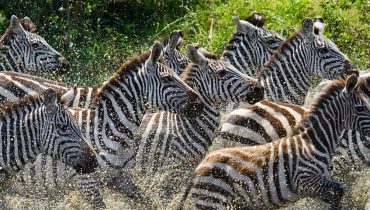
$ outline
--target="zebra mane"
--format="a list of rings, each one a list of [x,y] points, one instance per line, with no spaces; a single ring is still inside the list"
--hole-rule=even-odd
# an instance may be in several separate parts
[[[302,29],[297,31],[296,32],[284,41],[283,42],[279,47],[270,57],[268,61],[257,70],[257,79],[260,79],[263,75],[268,69],[267,67],[271,65],[278,55],[283,52],[288,45],[290,43],[297,39],[301,36]]]
[[[28,32],[34,33],[36,31],[36,27],[34,23],[28,19],[22,18],[21,20],[20,18],[20,23],[24,29]],[[13,31],[9,25],[8,27],[3,35],[1,36],[0,41],[0,46],[6,38],[6,37],[10,36],[13,32]]]
[[[28,106],[32,103],[32,107],[39,107],[43,104],[45,91],[44,91],[35,95],[33,94],[27,95],[23,97],[19,100],[17,101],[7,101],[3,103],[0,104],[0,118],[11,114],[12,110],[21,109],[23,109],[23,107]],[[56,90],[57,100],[60,101],[60,99],[64,93],[62,90]]]
[[[346,85],[347,79],[342,77],[342,78],[333,81],[325,86],[324,89],[320,95],[316,96],[309,106],[309,111],[305,113],[300,123],[297,127],[293,133],[296,134],[301,130],[302,131],[303,129],[309,127],[313,119],[312,116],[314,116],[322,112],[322,108],[324,108],[328,101],[332,100],[332,98],[336,96],[342,92]],[[370,82],[370,77],[366,77],[368,78],[359,78],[357,85],[356,92],[361,92],[365,90],[369,96],[370,94],[369,88],[368,86]]]
[[[108,80],[104,82],[102,86],[99,88],[97,93],[93,99],[91,104],[95,104],[101,97],[104,93],[105,91],[113,81],[123,75],[127,72],[133,71],[137,71],[138,67],[144,65],[146,60],[150,57],[151,52],[150,50],[142,52],[139,56],[137,56],[132,58],[128,61],[126,62],[117,69]],[[158,61],[158,62],[162,63],[163,59]]]

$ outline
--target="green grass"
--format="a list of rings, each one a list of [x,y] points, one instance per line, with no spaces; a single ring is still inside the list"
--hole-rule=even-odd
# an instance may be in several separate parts
[[[137,1],[110,0],[105,3],[95,0],[89,0],[83,4],[67,1],[56,2],[38,0],[19,5],[13,2],[0,7],[0,26],[3,32],[9,20],[5,18],[14,13],[21,17],[25,15],[30,16],[39,28],[39,33],[43,36],[58,50],[67,57],[74,69],[64,76],[45,75],[46,77],[62,81],[84,85],[98,85],[109,77],[116,68],[133,56],[148,48],[156,40],[160,40],[174,29],[180,29],[184,32],[185,44],[196,42],[208,50],[217,54],[221,54],[225,45],[235,29],[231,16],[245,17],[255,10],[261,12],[266,18],[266,28],[274,30],[287,37],[299,28],[304,17],[322,16],[326,24],[325,35],[334,41],[338,46],[361,69],[369,68],[370,64],[370,24],[370,1],[360,0],[286,0],[278,1],[262,0],[258,1],[244,0],[205,0],[198,2],[190,0],[160,1],[141,0]],[[38,11],[39,13],[32,12],[32,14],[28,11]]]

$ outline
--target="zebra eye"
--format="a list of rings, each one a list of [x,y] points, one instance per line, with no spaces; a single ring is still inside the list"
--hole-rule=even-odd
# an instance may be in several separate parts
[[[322,48],[318,48],[318,52],[322,54],[325,54],[329,52],[329,50],[325,47],[320,47]]]
[[[165,75],[167,76],[162,76],[161,79],[164,83],[169,83],[173,81],[173,78],[170,76]]]
[[[218,76],[220,77],[224,77],[227,73],[227,71],[225,70],[219,70],[217,73]]]
[[[59,130],[63,132],[66,132],[68,129],[68,125],[65,125],[59,124],[58,127]]]
[[[275,43],[275,41],[273,40],[269,40],[265,42],[269,45],[274,45]]]
[[[39,43],[33,43],[31,44],[33,48],[38,48],[39,47]]]
[[[365,107],[362,105],[355,105],[354,107],[357,112],[361,112],[365,111]]]

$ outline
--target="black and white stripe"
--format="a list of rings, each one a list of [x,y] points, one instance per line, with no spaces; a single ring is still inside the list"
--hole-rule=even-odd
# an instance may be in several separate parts
[[[190,86],[200,93],[205,104],[204,110],[199,117],[191,118],[179,114],[167,112],[160,112],[152,114],[146,114],[141,125],[135,142],[137,151],[135,161],[135,168],[140,175],[147,181],[160,175],[163,180],[164,173],[168,176],[171,176],[179,172],[175,168],[180,170],[195,167],[205,155],[213,140],[220,121],[220,109],[222,105],[228,102],[237,102],[246,101],[250,103],[254,103],[262,99],[264,94],[263,90],[258,81],[243,74],[230,64],[222,59],[206,58],[195,45],[188,45],[188,55],[192,63],[186,68],[181,76],[185,81]],[[170,182],[159,186],[156,185],[148,191],[158,191],[165,188],[165,189],[171,197],[177,189],[181,189],[178,186],[185,183],[179,183],[169,177]],[[181,172],[181,177],[185,180],[186,172]],[[166,198],[160,202],[166,202]],[[171,189],[167,185],[171,185]]]
[[[241,73],[228,63],[221,59],[208,59],[193,45],[188,45],[188,54],[193,63],[189,65],[181,76],[196,91],[200,93],[205,104],[204,112],[197,118],[190,118],[180,114],[165,112],[161,112],[145,115],[140,127],[135,144],[137,144],[136,165],[140,167],[143,171],[154,172],[160,171],[162,165],[168,161],[176,164],[176,161],[186,161],[187,164],[204,156],[214,137],[215,130],[218,128],[220,117],[219,109],[222,104],[229,102],[235,102],[246,101],[250,103],[254,103],[262,99],[263,95],[263,89],[256,80]],[[170,154],[172,159],[168,160]]]
[[[163,56],[164,64],[175,71],[179,76],[181,73],[190,62],[190,61],[186,54],[180,51],[180,46],[183,40],[183,35],[181,31],[179,30],[175,30],[170,34],[169,38],[165,39],[164,42],[164,47]]]
[[[311,84],[312,76],[318,76],[330,79],[334,79],[347,74],[355,68],[352,62],[339,50],[335,44],[320,34],[315,34],[312,19],[306,18],[302,24],[302,29],[286,40],[272,56],[269,60],[258,73],[261,83],[265,88],[266,98],[270,100],[275,101],[296,104],[300,105],[304,103],[305,97]]]
[[[33,71],[40,71],[47,72],[51,71],[56,72],[64,72],[69,70],[69,65],[65,58],[58,52],[51,47],[42,37],[34,33],[35,27],[31,20],[27,17],[20,20],[14,15],[11,18],[10,25],[0,39],[0,70],[3,71],[28,72]]]
[[[257,12],[253,12],[246,20],[240,20],[235,17],[233,19],[237,27],[236,31],[225,47],[223,54],[223,58],[230,63],[239,70],[244,73],[250,76],[257,76],[257,72],[263,64],[267,62],[275,50],[277,50],[284,40],[280,35],[273,31],[263,28],[264,22],[264,18],[261,14]]]
[[[277,208],[287,202],[295,201],[302,197],[307,195],[319,198],[330,204],[330,209],[339,209],[344,190],[342,184],[330,178],[330,168],[332,160],[332,156],[336,150],[339,138],[344,129],[354,129],[367,134],[370,130],[370,115],[369,92],[370,78],[361,78],[357,81],[357,75],[351,75],[347,81],[341,79],[329,85],[320,97],[313,104],[310,111],[304,118],[295,134],[291,137],[281,139],[272,143],[258,146],[227,148],[215,151],[208,155],[196,169],[190,186],[187,190],[181,204],[191,194],[197,209],[220,209],[235,208],[252,209]]]
[[[38,154],[44,153],[74,168],[77,172],[82,174],[93,172],[98,165],[97,159],[93,150],[87,143],[76,121],[68,110],[64,107],[63,103],[69,102],[70,98],[73,97],[74,92],[68,92],[59,99],[57,99],[57,93],[53,90],[48,88],[42,96],[28,96],[17,102],[9,102],[1,104],[0,109],[0,129],[1,133],[0,156],[1,172],[12,176],[23,168],[28,162],[32,162]],[[56,100],[60,100],[59,104]]]
[[[303,117],[304,114],[308,109],[298,105],[284,103],[274,102],[267,100],[263,100],[253,105],[249,104],[242,104],[235,110],[230,113],[226,116],[220,129],[219,136],[226,141],[234,141],[239,142],[245,145],[256,145],[265,144],[284,137],[290,136]]]
[[[172,70],[157,62],[161,55],[162,49],[161,44],[157,43],[153,47],[152,52],[145,52],[138,58],[133,59],[122,66],[99,90],[91,104],[91,109],[70,109],[78,121],[87,141],[95,150],[98,155],[98,159],[101,171],[99,178],[103,181],[108,181],[119,187],[125,187],[129,188],[131,186],[121,186],[121,183],[115,183],[114,180],[118,180],[121,175],[119,169],[129,168],[129,162],[132,160],[134,152],[133,147],[128,140],[133,136],[141,122],[141,120],[149,106],[154,107],[168,111],[179,112],[186,116],[192,117],[200,113],[203,107],[203,103],[199,95],[180,79]],[[58,167],[54,161],[46,161],[53,164],[44,168],[49,168]],[[53,178],[63,178],[68,180],[70,177],[62,177],[58,176]],[[34,165],[34,170],[43,168]],[[76,186],[80,184],[79,178],[76,178],[77,181]],[[126,181],[133,185],[131,179]],[[44,170],[38,173],[46,173]],[[68,172],[71,176],[75,174]],[[123,191],[127,189],[117,189]],[[61,183],[61,181],[54,181]]]

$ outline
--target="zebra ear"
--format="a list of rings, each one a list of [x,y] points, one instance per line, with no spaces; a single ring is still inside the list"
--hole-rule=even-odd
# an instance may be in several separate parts
[[[24,29],[25,30],[29,32],[35,32],[36,30],[36,26],[29,17],[25,16],[27,17],[25,17],[22,19],[20,21],[21,24]]]
[[[192,62],[200,66],[204,66],[207,65],[207,61],[208,62],[206,57],[204,57],[204,55],[198,52],[197,45],[198,44],[194,44],[190,45],[187,45],[187,54],[191,62]]]
[[[358,80],[358,75],[354,74],[351,74],[348,78],[346,84],[344,92],[348,94],[349,93],[350,93],[356,88]]]
[[[302,32],[306,38],[308,40],[312,40],[314,37],[313,25],[313,21],[309,18],[305,18],[302,23]]]
[[[44,94],[44,104],[48,113],[53,113],[57,108],[57,98],[55,90],[51,89],[47,89]]]
[[[313,28],[314,26],[314,31],[315,35],[322,35],[324,31],[325,25],[322,17],[318,16],[317,16],[314,21]]]
[[[180,30],[176,30],[172,32],[170,36],[170,43],[169,43],[171,50],[174,50],[177,46],[181,44],[182,40],[182,38],[181,34],[182,34]]]
[[[239,20],[239,18],[235,17],[233,17],[233,20],[237,27],[237,31],[243,33],[248,33],[253,32],[257,29],[256,28],[254,25],[247,21]]]
[[[151,53],[149,58],[146,63],[146,66],[148,70],[153,68],[156,64],[160,57],[163,49],[162,45],[157,41],[156,41],[152,47]]]
[[[72,87],[71,87],[69,91],[66,92],[61,98],[61,104],[65,106],[68,106],[74,99],[76,95],[76,92],[77,88],[78,87],[74,86]]]
[[[22,36],[25,35],[25,31],[23,27],[22,27],[18,18],[14,15],[11,16],[10,26],[13,32],[17,34],[18,35]]]

